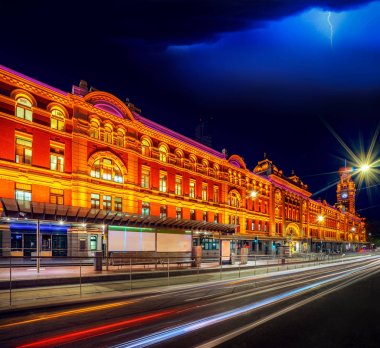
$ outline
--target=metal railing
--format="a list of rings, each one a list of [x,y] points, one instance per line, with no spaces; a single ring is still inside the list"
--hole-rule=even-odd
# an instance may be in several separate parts
[[[150,288],[201,282],[216,281],[256,276],[270,273],[323,265],[332,263],[353,261],[359,257],[366,257],[375,253],[339,254],[335,255],[319,254],[309,254],[297,259],[274,256],[244,255],[235,255],[231,258],[221,257],[206,258],[180,257],[143,257],[131,256],[105,257],[101,256],[89,257],[38,257],[4,256],[0,257],[0,309],[16,306],[26,306],[30,300],[30,305],[41,303],[53,303],[65,301],[75,301],[82,298],[90,298],[95,296],[114,295],[125,295],[125,291],[140,290]],[[40,269],[37,273],[37,257],[40,265]]]

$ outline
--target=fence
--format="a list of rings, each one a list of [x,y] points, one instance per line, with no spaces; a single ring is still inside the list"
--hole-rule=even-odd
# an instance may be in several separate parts
[[[0,257],[0,309],[5,308],[38,304],[45,304],[93,298],[94,296],[125,295],[127,291],[135,290],[140,291],[156,287],[182,285],[190,283],[232,280],[238,278],[256,276],[273,272],[283,271],[339,262],[346,262],[355,260],[359,257],[369,257],[367,255],[357,253],[350,255],[343,255],[305,254],[296,259],[271,256],[245,255],[233,255],[228,265],[220,257],[196,259],[191,257],[159,257],[149,258],[131,257],[119,255],[105,258],[100,254],[92,258],[86,257],[15,257]]]

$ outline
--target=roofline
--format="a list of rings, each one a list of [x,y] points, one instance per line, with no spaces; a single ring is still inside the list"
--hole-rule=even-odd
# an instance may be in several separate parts
[[[0,64],[0,70],[2,70],[11,74],[18,76],[18,77],[40,86],[51,90],[62,95],[67,96],[69,93],[61,90],[39,81],[35,79],[20,73],[14,70],[4,66]]]
[[[177,140],[184,142],[189,145],[195,147],[200,150],[206,152],[211,155],[217,157],[221,159],[226,159],[225,154],[211,148],[196,141],[181,134],[159,124],[144,117],[137,113],[133,111],[133,114],[136,120],[140,122],[144,125],[163,134],[171,137]]]

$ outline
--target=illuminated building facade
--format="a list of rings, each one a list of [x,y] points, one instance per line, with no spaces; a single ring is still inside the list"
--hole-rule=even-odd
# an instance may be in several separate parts
[[[55,209],[56,213],[68,206],[67,216],[76,206],[98,214],[112,212],[113,216],[133,214],[146,224],[150,217],[158,217],[150,228],[162,226],[178,234],[191,232],[193,244],[201,243],[206,254],[218,250],[220,238],[231,241],[231,248],[249,247],[252,252],[272,253],[281,245],[290,245],[296,252],[347,249],[366,242],[364,221],[355,213],[353,200],[355,196],[350,177],[343,177],[338,187],[338,205],[334,207],[324,202],[313,200],[307,186],[294,173],[288,178],[266,157],[250,172],[243,159],[236,154],[229,157],[166,128],[141,116],[141,111],[129,102],[125,103],[107,92],[89,89],[85,81],[73,87],[71,93],[62,91],[0,66],[0,124],[2,144],[0,148],[0,198],[14,200],[19,208],[32,202],[34,210],[43,205],[43,215],[46,221],[46,209]],[[87,255],[89,251],[102,250],[105,238],[102,229],[97,226],[56,224],[44,224],[42,231],[42,249],[55,255]],[[14,255],[28,255],[27,250],[35,249],[35,237],[29,232],[28,222],[2,224],[1,236],[2,250],[11,250]],[[3,216],[7,215],[3,204]],[[131,228],[139,225],[136,221]]]

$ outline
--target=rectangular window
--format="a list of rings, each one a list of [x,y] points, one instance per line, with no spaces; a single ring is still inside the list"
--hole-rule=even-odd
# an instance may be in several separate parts
[[[96,235],[92,235],[91,237],[90,235],[90,250],[92,251],[96,251],[97,249],[97,237]]]
[[[100,209],[100,195],[98,194],[91,194],[91,208],[98,209]]]
[[[106,195],[104,196],[103,197],[103,209],[106,210],[111,210],[112,208],[112,200],[111,196],[107,195]]]
[[[56,171],[63,172],[64,170],[64,145],[51,142],[50,145],[50,169]]]
[[[16,154],[15,159],[16,163],[28,164],[32,164],[32,140],[19,137],[16,137]]]
[[[182,195],[182,176],[178,176],[177,174],[175,181],[176,179],[175,184],[175,194],[178,195]]]
[[[208,221],[208,213],[205,211],[203,211],[203,221],[206,222]]]
[[[51,119],[51,128],[53,129],[60,130],[64,130],[64,121],[60,119],[58,119],[54,117],[52,118]]]
[[[215,203],[219,203],[219,188],[218,186],[214,186],[213,193],[213,200]]]
[[[178,207],[176,209],[176,218],[177,220],[181,220],[182,218],[182,208]]]
[[[32,200],[32,196],[31,185],[24,184],[20,184],[16,183],[15,199],[17,200],[30,201]]]
[[[192,209],[190,211],[190,220],[196,220],[196,216],[195,211],[196,210]]]
[[[59,205],[63,205],[64,203],[64,190],[60,189],[55,189],[51,188],[50,191],[50,203]]]
[[[148,202],[144,202],[143,200],[142,205],[142,215],[148,216],[149,214],[150,216],[150,203]]]
[[[162,192],[167,192],[167,173],[162,171],[160,171],[159,184],[159,191]]]
[[[220,214],[216,213],[214,215],[214,223],[219,223],[219,215]]]
[[[120,197],[115,197],[114,202],[114,210],[120,212],[122,211],[122,198]]]
[[[144,188],[149,189],[150,187],[150,168],[143,167],[142,169],[141,180],[141,187]]]
[[[189,189],[189,197],[191,198],[195,198],[195,180],[190,180]]]
[[[31,107],[27,104],[30,104],[30,102],[26,101],[29,103],[23,103],[23,100],[25,100],[25,98],[19,98],[18,101],[16,108],[16,116],[20,118],[22,118],[29,121],[32,121],[32,112]]]
[[[205,201],[208,199],[208,185],[206,183],[202,183],[202,200],[206,200]]]
[[[79,241],[79,250],[82,251],[86,251],[86,239],[82,238]]]
[[[251,223],[251,230],[255,230],[255,223],[253,220]]]
[[[161,205],[160,208],[160,218],[166,218],[167,216],[167,206],[165,205]]]

